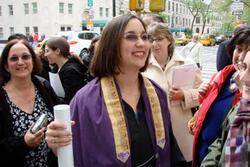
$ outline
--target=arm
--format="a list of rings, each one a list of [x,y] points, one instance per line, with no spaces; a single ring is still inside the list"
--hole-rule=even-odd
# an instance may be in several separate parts
[[[8,160],[10,156],[11,157],[15,157],[16,156],[18,158],[23,156],[40,142],[40,138],[42,137],[44,128],[42,129],[35,134],[36,135],[30,134],[29,130],[21,136],[14,136],[12,128],[12,119],[9,110],[8,104],[0,89],[0,102],[1,100],[0,107],[0,157],[4,159],[2,160]]]
[[[221,159],[222,159],[223,155],[222,152],[223,154],[224,145],[226,141],[229,129],[229,127],[233,120],[238,110],[239,106],[235,106],[237,107],[232,108],[227,115],[224,120],[221,128],[221,132],[218,138],[209,146],[207,155],[203,160],[201,164],[202,167],[211,167],[218,166]]]
[[[81,130],[80,127],[83,123],[84,122],[80,121],[79,112],[83,111],[84,109],[79,105],[77,101],[80,101],[76,99],[78,98],[77,96],[73,98],[70,104],[71,112],[71,118],[77,123],[74,126],[73,130],[72,128],[73,139],[72,143],[73,145],[74,159],[74,163],[75,167],[84,167],[83,157],[84,155],[82,148]]]
[[[38,146],[40,142],[44,135],[44,132],[45,128],[40,129],[39,131],[34,134],[33,135],[30,131],[30,129],[28,129],[24,136],[4,135],[3,134],[2,125],[0,131],[1,135],[0,144],[0,156],[5,159],[9,159],[9,157],[17,156],[18,157],[22,157],[29,151],[34,148]]]

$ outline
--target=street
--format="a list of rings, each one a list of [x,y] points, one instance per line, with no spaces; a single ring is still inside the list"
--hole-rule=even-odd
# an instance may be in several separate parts
[[[201,57],[202,63],[202,76],[204,81],[207,82],[209,81],[211,76],[216,72],[216,55],[218,47],[218,45],[215,46],[207,47],[205,45],[202,54],[202,59]],[[4,45],[4,44],[0,44],[0,53],[1,55]],[[178,50],[182,49],[183,46],[176,46],[176,50],[178,51]]]

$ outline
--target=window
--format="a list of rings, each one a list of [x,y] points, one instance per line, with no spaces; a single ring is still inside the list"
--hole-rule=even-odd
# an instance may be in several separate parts
[[[30,35],[30,28],[29,27],[25,27],[25,32],[26,36]]]
[[[60,31],[65,31],[65,27],[63,26],[62,25],[60,29],[62,30]]]
[[[3,39],[3,27],[0,27],[0,39]]]
[[[71,31],[71,27],[69,26],[67,26],[67,31]]]
[[[35,2],[33,2],[32,5],[33,14],[39,13],[38,12],[37,3]]]
[[[24,3],[24,14],[29,14],[29,4],[28,3]]]
[[[103,16],[103,8],[101,7],[98,9],[100,10],[99,13],[100,16]]]
[[[106,17],[109,17],[109,8],[106,8]]]
[[[209,34],[210,30],[209,32],[209,27],[207,30],[207,34]]]
[[[180,12],[178,10],[178,4],[176,2],[176,13]]]
[[[199,24],[200,22],[200,17],[196,17],[196,23]]]
[[[170,14],[171,7],[170,4],[171,6],[171,2],[169,1],[168,1],[168,11]]]
[[[73,8],[73,4],[69,3],[68,6],[68,13],[71,14],[72,14]]]
[[[2,16],[2,7],[0,5],[0,16]]]
[[[14,27],[10,27],[10,35],[14,34]]]
[[[61,25],[60,30],[63,31],[72,31],[72,26],[68,25],[69,26],[65,25]],[[69,37],[68,37],[64,35],[65,37],[69,38]],[[71,36],[72,36],[72,34],[70,34]],[[73,37],[70,37],[70,39],[71,38]]]
[[[96,33],[91,33],[93,32],[87,33],[89,32],[82,32],[84,33],[79,33],[78,36],[79,37],[77,38],[90,40],[96,36],[98,36],[98,34]]]
[[[199,28],[196,28],[196,33],[199,33]]]
[[[33,32],[37,34],[38,34],[38,27],[36,26],[33,27]]]
[[[182,5],[180,3],[180,8],[179,13],[182,14]]]
[[[174,16],[172,16],[171,23],[171,27],[174,27],[174,21],[175,23]]]
[[[172,12],[174,12],[174,2],[172,2]]]
[[[13,5],[8,5],[9,9],[9,15],[13,15]]]
[[[59,5],[59,13],[64,13],[64,3],[60,2]]]

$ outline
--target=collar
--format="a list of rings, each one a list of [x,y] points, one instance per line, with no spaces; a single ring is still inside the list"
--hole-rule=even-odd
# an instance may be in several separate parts
[[[174,64],[184,64],[185,60],[185,58],[177,53],[178,52],[174,52],[173,56],[172,57],[168,63],[166,65],[165,69],[167,69],[167,67],[172,66]],[[160,68],[161,68],[160,64],[159,64],[153,54],[152,52],[149,59],[149,65],[156,66]]]

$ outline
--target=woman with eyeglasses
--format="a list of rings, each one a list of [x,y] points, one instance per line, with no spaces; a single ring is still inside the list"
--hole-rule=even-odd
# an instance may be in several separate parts
[[[241,94],[239,90],[236,86],[235,79],[237,75],[236,69],[237,69],[239,57],[244,51],[246,48],[244,40],[249,37],[247,31],[246,33],[243,26],[235,35],[230,42],[227,47],[228,55],[234,55],[231,57],[233,64],[225,67],[217,73],[213,75],[209,83],[205,83],[200,86],[199,91],[199,100],[201,104],[201,107],[195,119],[196,121],[193,128],[194,134],[194,143],[193,150],[194,166],[200,166],[203,160],[209,152],[208,148],[219,136],[221,127],[226,116],[232,107],[234,107],[238,102],[241,96]]]
[[[144,75],[148,77],[160,85],[165,92],[168,98],[168,105],[170,113],[171,119],[171,123],[173,131],[174,136],[177,142],[176,150],[180,150],[179,156],[176,156],[174,166],[176,167],[191,166],[192,156],[192,150],[193,136],[189,132],[187,126],[188,121],[192,118],[192,113],[191,108],[198,105],[198,88],[202,81],[200,71],[197,66],[196,76],[193,82],[193,85],[191,85],[187,88],[173,86],[172,81],[173,69],[178,66],[186,64],[193,63],[195,62],[190,62],[190,59],[188,60],[174,52],[174,39],[166,24],[162,23],[152,23],[148,26],[147,30],[151,38],[152,48],[152,53],[149,61],[149,65]],[[184,78],[189,76],[183,76]]]
[[[129,14],[117,17],[110,21],[103,31],[96,51],[92,60],[91,69],[96,78],[80,90],[72,100],[70,104],[72,119],[76,123],[72,127],[72,137],[75,167],[170,167],[170,123],[166,95],[157,85],[141,75],[140,72],[144,71],[148,64],[148,60],[150,45],[144,24],[141,19],[134,15]],[[64,130],[64,125],[57,122],[52,122],[48,127],[46,134],[46,140],[51,148],[55,149],[62,145],[67,144],[71,141],[71,136],[68,131]]]
[[[52,152],[48,147],[45,141],[45,127],[36,132],[30,130],[32,126],[38,119],[42,113],[46,114],[48,122],[53,121],[53,106],[57,104],[57,98],[55,94],[47,81],[44,79],[35,75],[40,71],[41,65],[38,58],[27,41],[22,39],[14,39],[7,43],[2,52],[0,60],[0,75],[3,79],[0,83],[0,158],[1,156],[0,166],[41,167],[57,166],[57,161],[50,161],[55,158]]]
[[[232,89],[229,91],[233,91],[233,95],[234,101],[227,104],[223,104],[220,109],[218,106],[216,111],[209,110],[205,117],[205,121],[201,120],[204,115],[204,110],[200,110],[201,112],[198,116],[197,120],[197,124],[195,128],[195,134],[197,141],[200,141],[206,131],[207,125],[212,124],[216,124],[218,127],[211,132],[211,137],[215,138],[214,140],[210,140],[211,144],[207,142],[208,143],[204,143],[209,146],[206,151],[207,153],[200,163],[200,166],[230,166],[234,167],[239,166],[249,166],[249,155],[250,155],[248,147],[250,141],[249,126],[250,118],[249,114],[250,86],[250,77],[249,73],[250,65],[250,26],[242,27],[239,30],[231,40],[227,48],[228,52],[232,53],[233,57],[232,61],[233,63],[233,71],[235,71],[231,79],[230,77],[231,83],[226,88],[222,88],[218,97],[222,100],[221,92],[225,89]],[[195,148],[195,158],[198,159],[196,165],[197,167],[200,150],[205,147],[198,142]],[[203,123],[203,129],[197,129],[201,127],[199,124],[201,121],[209,123]],[[230,79],[224,76],[218,78],[224,78],[225,82]],[[218,115],[213,115],[208,112],[216,112]],[[216,98],[213,103],[219,103]],[[242,97],[240,97],[239,89],[242,93]],[[218,86],[220,86],[218,82],[214,81]],[[210,90],[215,89],[211,86]],[[212,93],[209,90],[208,93]],[[224,95],[224,100],[226,97]]]

